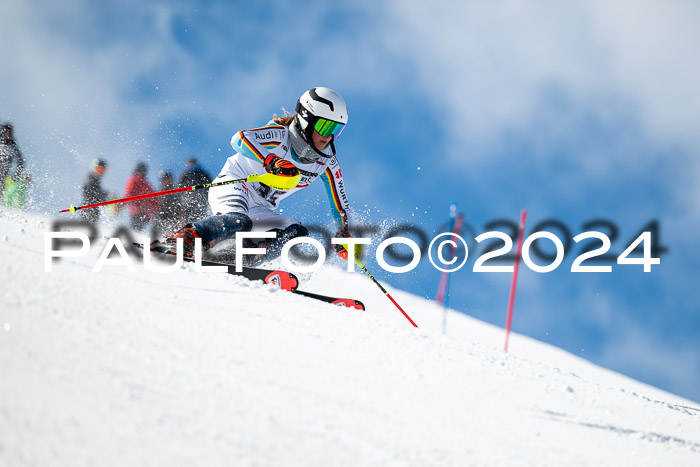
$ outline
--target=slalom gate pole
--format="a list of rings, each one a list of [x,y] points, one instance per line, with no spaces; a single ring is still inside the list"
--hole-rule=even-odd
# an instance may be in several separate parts
[[[437,293],[436,297],[436,301],[440,304],[444,306],[444,301],[446,294],[448,273],[444,270],[441,275]],[[450,210],[449,231],[452,232],[453,231],[456,217],[457,207],[455,202],[450,205]],[[450,256],[450,260],[453,258]],[[452,256],[452,249],[451,254]]]
[[[449,304],[449,293],[451,278],[450,272],[443,271],[441,275],[436,301],[443,305],[442,333],[445,334],[447,325],[447,311]],[[450,207],[450,232],[456,236],[460,235],[463,222],[463,214],[456,215],[456,211],[457,207],[455,202]],[[452,261],[456,252],[456,245],[451,245],[449,260]]]
[[[59,212],[62,213],[69,212],[74,213],[79,210],[114,204],[127,202],[172,194],[233,184],[256,181],[267,185],[275,189],[282,190],[288,190],[295,187],[300,179],[300,175],[292,177],[274,175],[269,173],[260,175],[256,174],[251,175],[244,179],[231,180],[183,187],[160,191],[113,200],[78,207],[72,206]]]
[[[513,309],[518,275],[520,261],[523,241],[526,216],[526,210],[522,210],[519,227],[518,244],[517,244],[514,268],[510,292],[506,325],[506,335],[504,351],[508,352],[509,337],[511,329]]]
[[[389,299],[399,310],[414,327],[418,327],[416,324],[400,306],[386,290],[374,277],[367,269],[361,261],[357,258],[355,258],[355,262],[363,271],[379,288]]]
[[[452,232],[454,235],[458,236],[461,234],[461,230],[463,222],[463,215],[459,214],[456,219]],[[449,305],[449,301],[450,295],[449,295],[451,280],[452,275],[448,273],[447,277],[447,281],[444,298],[444,305],[446,309]],[[454,259],[456,253],[457,247],[454,245],[452,245],[450,251],[450,262]]]

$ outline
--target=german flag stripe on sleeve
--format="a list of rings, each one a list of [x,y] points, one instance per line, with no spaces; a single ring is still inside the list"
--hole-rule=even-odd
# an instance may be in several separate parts
[[[329,194],[330,194],[333,200],[333,204],[340,216],[342,225],[343,228],[347,228],[347,218],[346,213],[342,206],[340,202],[340,198],[336,190],[336,187],[333,181],[333,175],[329,167],[325,171],[327,185]]]
[[[239,131],[238,135],[242,143],[259,159],[262,164],[263,162],[264,164],[265,158],[256,147],[255,145],[246,138],[245,139],[244,133],[243,131]]]

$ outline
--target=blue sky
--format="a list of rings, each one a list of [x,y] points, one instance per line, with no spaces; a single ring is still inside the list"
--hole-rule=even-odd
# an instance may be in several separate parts
[[[0,86],[0,119],[11,120],[36,182],[33,206],[50,213],[79,201],[79,188],[93,158],[104,157],[110,163],[103,185],[119,192],[136,161],[147,160],[153,182],[158,169],[180,172],[184,159],[195,154],[213,174],[231,153],[229,139],[236,130],[258,126],[283,107],[292,110],[297,97],[308,87],[322,85],[337,89],[349,103],[350,123],[337,144],[350,198],[361,219],[388,227],[409,222],[436,234],[445,221],[451,201],[456,201],[477,235],[494,219],[517,220],[521,209],[528,209],[528,232],[543,220],[558,219],[576,236],[591,219],[609,219],[620,231],[610,251],[619,254],[650,220],[659,220],[661,243],[669,249],[650,274],[638,267],[613,265],[613,273],[573,274],[569,269],[578,249],[574,248],[555,272],[541,275],[522,267],[513,329],[554,344],[594,362],[700,402],[700,309],[697,235],[700,225],[700,122],[699,5],[694,2],[440,2],[312,2],[57,2],[4,0]],[[504,325],[510,275],[471,272],[477,252],[472,250],[467,267],[453,276],[451,305],[477,318]],[[410,274],[391,276],[370,263],[382,281],[434,297],[439,275],[426,261]],[[289,200],[283,209],[310,223],[326,221],[327,203],[321,187],[313,187],[306,198]]]

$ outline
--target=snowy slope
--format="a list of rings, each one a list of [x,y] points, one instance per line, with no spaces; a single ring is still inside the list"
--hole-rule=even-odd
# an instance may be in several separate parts
[[[556,348],[514,334],[508,355],[502,352],[503,330],[451,312],[448,336],[440,334],[441,310],[431,302],[400,291],[390,291],[421,328],[414,329],[367,278],[328,267],[303,283],[301,289],[358,297],[368,308],[363,312],[335,307],[219,273],[196,273],[188,267],[168,275],[107,265],[101,273],[91,272],[102,248],[94,247],[86,257],[57,261],[51,273],[44,273],[44,236],[53,219],[2,208],[0,212],[0,414],[0,466],[163,465],[445,466],[454,465],[700,465],[700,407],[693,403],[596,366]]]

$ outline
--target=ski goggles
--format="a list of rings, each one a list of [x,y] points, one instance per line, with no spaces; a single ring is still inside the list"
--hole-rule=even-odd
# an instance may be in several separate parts
[[[345,126],[345,124],[322,118],[318,118],[314,126],[315,131],[322,137],[333,136],[335,140],[340,136]]]

